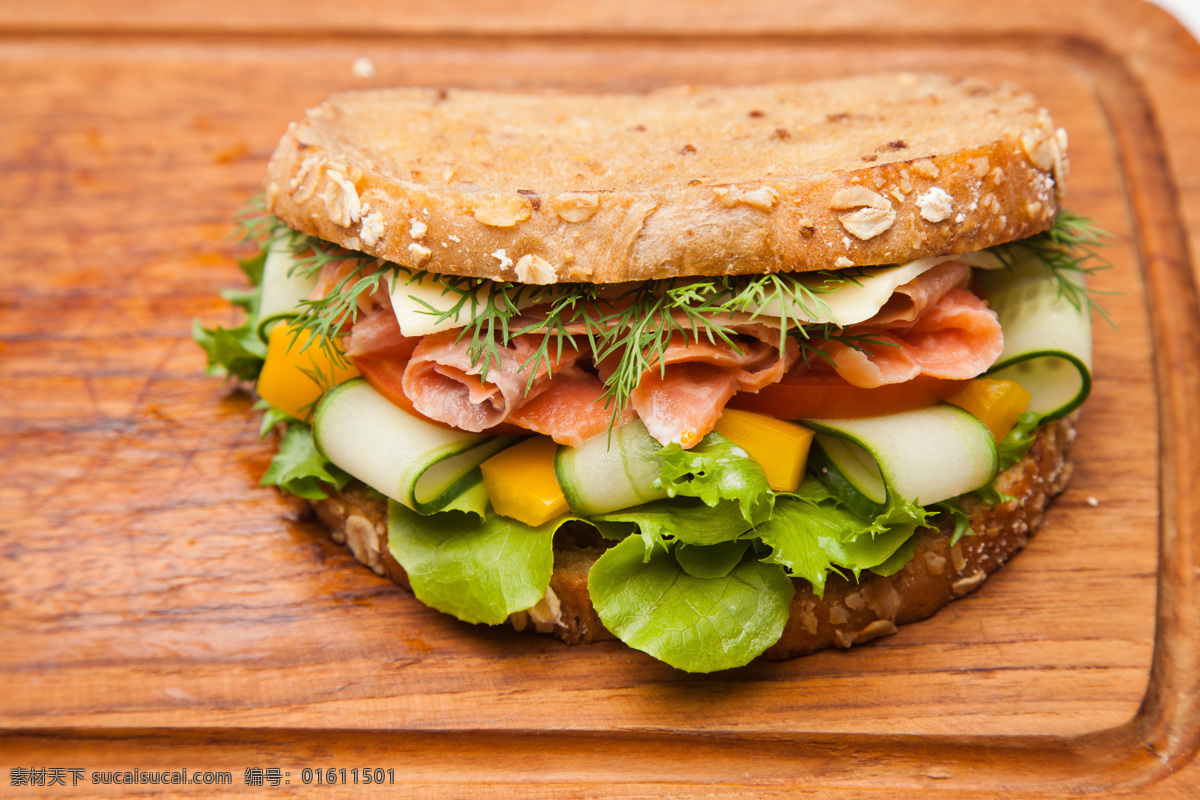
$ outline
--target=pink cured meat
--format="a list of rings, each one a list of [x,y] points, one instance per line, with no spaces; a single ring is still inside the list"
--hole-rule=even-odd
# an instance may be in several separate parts
[[[589,439],[607,432],[611,425],[621,425],[632,421],[637,417],[631,408],[626,408],[614,417],[612,406],[603,399],[604,387],[598,376],[573,366],[556,374],[541,393],[524,403],[508,417],[508,421],[523,428],[549,436],[559,444],[578,446]]]
[[[877,326],[890,325],[915,321],[930,306],[936,303],[952,289],[965,289],[969,284],[971,273],[970,267],[956,261],[942,263],[923,273],[911,281],[897,288],[892,296],[868,322]]]
[[[868,354],[832,340],[822,347],[832,358],[837,373],[852,385],[869,388],[906,381],[921,375],[947,379],[968,379],[978,376],[994,363],[1004,349],[1003,333],[996,314],[971,292],[952,287],[912,322],[896,322],[879,326],[873,320],[847,329],[847,334],[857,336],[867,335],[884,344],[867,344]]]
[[[506,421],[549,436],[560,443],[574,445],[605,432],[614,421],[611,406],[603,402],[603,382],[614,366],[611,361],[598,365],[598,377],[576,349],[565,348],[561,356],[551,351],[551,364],[538,363],[533,374],[520,368],[542,343],[540,334],[516,336],[508,348],[500,348],[500,361],[490,365],[486,382],[468,354],[468,340],[458,341],[458,330],[425,336],[417,343],[403,375],[402,390],[421,414],[464,430],[481,431]],[[909,380],[922,374],[957,380],[977,376],[993,363],[1003,349],[1003,336],[994,312],[962,286],[969,280],[969,268],[947,261],[902,287],[876,317],[846,330],[846,335],[868,336],[893,346],[871,345],[867,354],[834,341],[820,345],[829,355],[837,372],[853,385],[869,388]],[[617,424],[639,417],[658,441],[690,447],[711,431],[729,399],[737,392],[754,392],[780,380],[798,361],[799,345],[788,339],[780,356],[780,330],[738,314],[718,321],[733,332],[734,345],[675,336],[665,349],[661,363],[644,372]],[[416,340],[403,338],[390,310],[383,305],[360,317],[348,341],[351,355],[406,355]]]
[[[795,341],[787,340],[780,355],[780,333],[778,328],[754,322],[743,314],[720,321],[735,333],[736,348],[722,342],[692,341],[676,335],[665,350],[661,369],[657,366],[644,372],[631,397],[631,405],[654,438],[664,444],[676,442],[686,449],[693,446],[712,430],[730,398],[739,391],[755,392],[781,379],[798,357],[799,349]]]
[[[380,307],[366,315],[359,315],[346,340],[346,355],[350,357],[370,356],[377,357],[396,357],[407,358],[412,352],[419,340],[412,337],[405,337],[401,332],[395,314],[390,307]]]
[[[554,346],[550,348],[548,365],[542,358],[525,369],[521,369],[540,346],[542,337],[538,335],[516,336],[507,348],[497,346],[499,358],[488,364],[486,383],[482,378],[483,364],[474,364],[469,349],[469,336],[458,342],[459,330],[431,334],[422,339],[414,350],[404,373],[402,389],[417,411],[425,416],[464,430],[478,432],[506,421],[513,411],[545,390],[553,377],[563,374],[564,370],[579,371],[574,365],[581,353],[566,347],[560,356]]]

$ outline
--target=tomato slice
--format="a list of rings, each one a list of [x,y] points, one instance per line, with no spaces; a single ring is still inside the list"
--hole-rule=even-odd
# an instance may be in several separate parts
[[[358,356],[350,359],[370,385],[392,403],[411,414],[432,424],[448,429],[455,429],[450,425],[427,417],[416,410],[411,401],[403,391],[402,380],[409,358]],[[528,431],[508,423],[503,423],[481,432],[492,435],[509,435],[528,434]]]
[[[778,383],[766,386],[757,393],[738,393],[728,402],[729,407],[760,413],[782,419],[850,419],[877,416],[920,408],[940,403],[962,389],[968,381],[939,379],[923,376],[901,383],[872,388],[856,387],[834,373],[820,372],[804,372],[799,374],[789,373]]]

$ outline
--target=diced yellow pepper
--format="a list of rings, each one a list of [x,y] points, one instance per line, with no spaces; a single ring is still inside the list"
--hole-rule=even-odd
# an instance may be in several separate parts
[[[813,431],[796,424],[760,414],[726,408],[714,429],[723,436],[741,447],[762,466],[772,491],[794,491],[802,480],[811,443],[814,435]]]
[[[1006,436],[1016,423],[1019,415],[1025,411],[1031,400],[1031,393],[1013,381],[978,378],[971,381],[959,392],[946,401],[961,408],[975,416],[987,426],[998,442]]]
[[[308,335],[305,331],[295,335],[293,327],[280,323],[269,333],[267,357],[257,383],[257,390],[260,397],[275,407],[298,419],[307,420],[311,415],[313,406],[325,390],[359,375],[359,371],[351,364],[341,365],[334,363],[327,351],[317,341],[304,348]],[[324,386],[313,379],[310,375],[319,375]]]
[[[554,456],[557,446],[549,437],[537,436],[519,443],[493,456],[481,464],[485,488],[496,513],[536,527],[568,512],[567,501],[558,484],[554,469]]]

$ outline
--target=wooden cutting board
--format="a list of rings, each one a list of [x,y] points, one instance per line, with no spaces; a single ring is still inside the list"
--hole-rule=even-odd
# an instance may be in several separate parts
[[[1200,243],[1200,46],[1163,12],[1133,0],[1056,4],[1011,0],[1001,8],[964,2],[632,2],[599,0],[569,8],[506,8],[483,0],[446,4],[125,3],[76,1],[51,4],[0,3],[0,642],[0,795],[354,796],[372,791],[433,797],[1056,796],[1082,792],[1184,798],[1198,791],[1200,576],[1200,420],[1200,312],[1192,252]],[[357,564],[290,500],[255,486],[270,459],[246,392],[203,375],[203,354],[189,342],[190,321],[236,323],[217,292],[241,281],[229,219],[259,185],[265,162],[287,122],[338,89],[390,85],[625,88],[681,83],[747,83],[832,76],[883,69],[928,70],[1016,83],[1036,93],[1071,135],[1068,205],[1112,231],[1111,269],[1095,280],[1115,326],[1096,325],[1096,389],[1080,420],[1075,477],[1028,548],[972,596],[871,645],[708,676],[685,676],[614,643],[572,648],[533,634],[475,628],[434,613]],[[229,772],[225,787],[91,785],[93,772],[184,769]],[[16,769],[82,770],[77,789],[15,787]],[[279,769],[279,787],[246,786],[246,769]],[[363,785],[366,769],[384,769],[385,787]],[[377,68],[370,80],[351,72],[360,56]]]

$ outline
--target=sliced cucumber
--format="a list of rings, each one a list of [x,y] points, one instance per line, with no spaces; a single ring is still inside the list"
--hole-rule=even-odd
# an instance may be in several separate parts
[[[433,513],[446,505],[478,478],[475,471],[480,463],[512,442],[514,437],[494,437],[443,428],[412,415],[391,403],[362,379],[355,379],[334,387],[321,401],[314,415],[313,430],[314,441],[319,451],[334,464],[383,494],[422,514]]]
[[[278,322],[298,316],[301,302],[309,298],[317,280],[315,275],[293,274],[294,258],[288,236],[272,243],[264,263],[261,287],[262,291],[256,333],[262,341],[267,342],[270,331]]]
[[[561,446],[555,456],[556,476],[571,509],[577,514],[590,515],[604,514],[666,497],[666,489],[653,487],[660,476],[661,465],[655,455],[662,447],[648,432],[642,422],[638,420],[612,430],[610,435],[597,436],[578,447]]]
[[[998,315],[1004,332],[1005,346],[999,359],[988,372],[989,377],[1015,381],[1033,394],[1028,410],[1053,420],[1079,407],[1089,394],[1092,380],[1092,341],[1090,316],[1086,309],[1077,307],[1061,293],[1057,283],[1036,255],[1027,254],[1008,269],[976,273],[992,307]],[[1075,273],[1068,276],[1082,286],[1083,274]]]
[[[873,502],[885,503],[889,490],[904,500],[925,505],[954,497],[990,484],[997,474],[999,462],[996,443],[987,427],[968,412],[946,403],[935,406],[878,417],[848,420],[807,420],[803,423],[817,431],[816,441],[844,478],[860,493]]]

